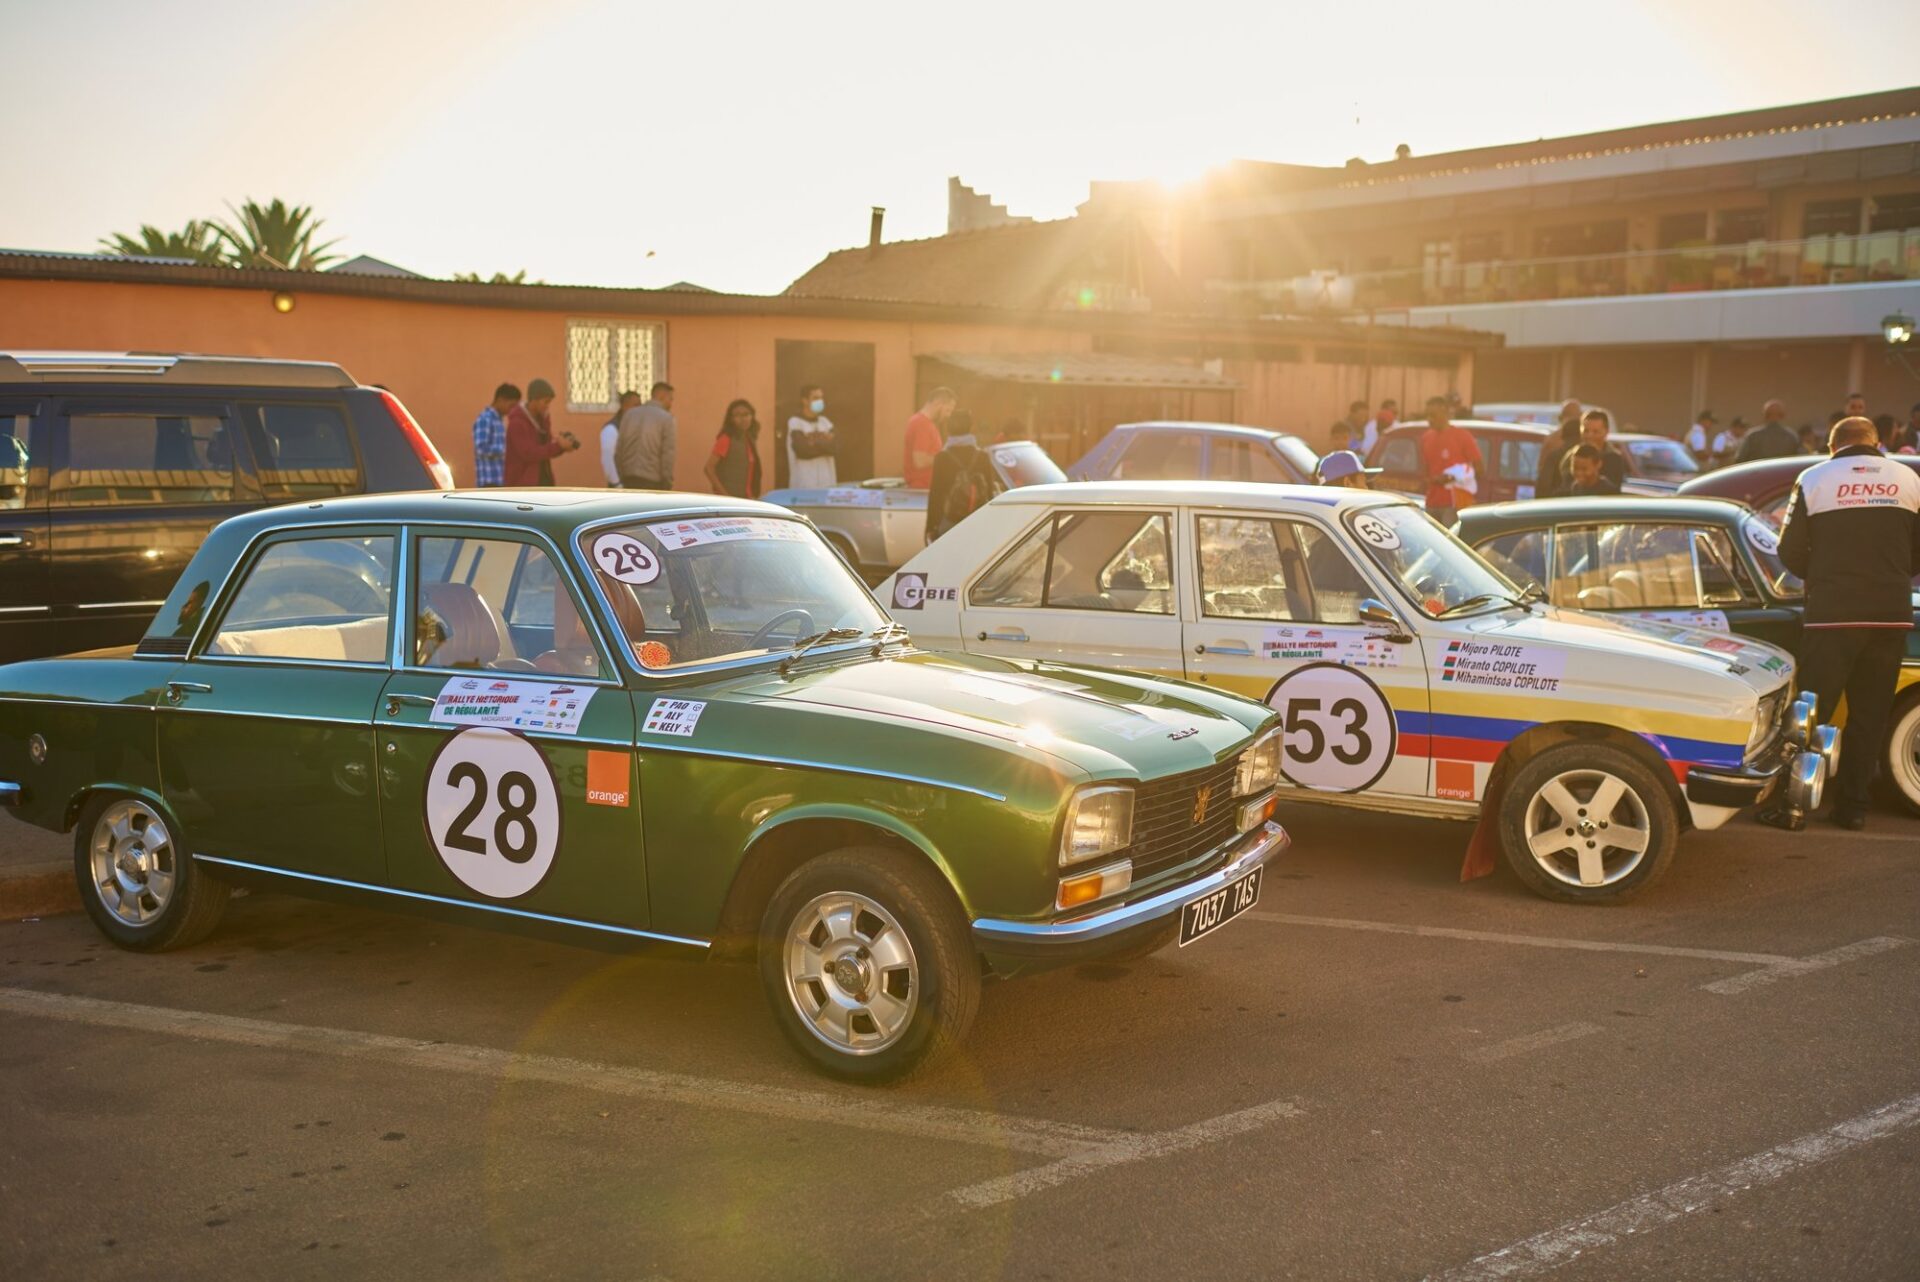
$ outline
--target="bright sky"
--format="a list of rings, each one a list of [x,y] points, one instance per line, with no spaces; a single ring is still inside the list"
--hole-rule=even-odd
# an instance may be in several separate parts
[[[1188,3],[835,3],[409,0],[0,0],[9,67],[0,115],[15,180],[0,207],[0,246],[88,251],[108,232],[224,214],[224,202],[276,196],[314,207],[347,254],[367,253],[428,274],[524,269],[547,282],[655,286],[685,279],[729,290],[775,293],[831,249],[865,243],[869,205],[886,205],[889,240],[942,233],[949,174],[1033,217],[1069,215],[1093,178],[1186,177],[1234,156],[1322,164],[1389,158],[1402,141],[1419,154],[1900,87],[1912,81],[1920,8],[1909,0],[1852,0],[1820,12],[1792,0],[1652,0],[1542,5],[1538,0]]]

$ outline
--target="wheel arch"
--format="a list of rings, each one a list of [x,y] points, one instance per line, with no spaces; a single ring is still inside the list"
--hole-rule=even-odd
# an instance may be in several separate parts
[[[889,813],[843,804],[824,804],[794,808],[769,818],[752,834],[723,902],[715,933],[715,951],[723,957],[751,959],[761,917],[776,888],[795,870],[815,855],[852,845],[881,846],[927,862],[934,868],[968,919],[974,916],[946,860],[928,838],[910,825]]]
[[[1533,757],[1546,750],[1567,743],[1604,743],[1624,750],[1649,769],[1661,783],[1683,827],[1688,823],[1689,811],[1684,792],[1668,758],[1647,737],[1616,726],[1584,721],[1559,721],[1533,726],[1510,742],[1495,763],[1493,774],[1497,776],[1501,790],[1512,774]],[[1495,787],[1490,780],[1489,795],[1494,795]]]
[[[120,781],[106,781],[84,785],[75,790],[68,799],[62,813],[60,831],[64,833],[72,832],[82,813],[93,798],[104,793],[132,797],[148,803],[165,819],[173,832],[178,833],[180,826],[177,817],[157,790],[146,786]]]

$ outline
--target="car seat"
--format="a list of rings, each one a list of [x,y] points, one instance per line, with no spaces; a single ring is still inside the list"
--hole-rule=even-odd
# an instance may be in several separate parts
[[[490,604],[468,584],[446,582],[425,584],[421,591],[422,603],[416,630],[416,662],[422,666],[472,668],[501,668],[511,664],[519,667],[520,661],[509,658],[505,664],[499,662],[505,630],[502,621]]]

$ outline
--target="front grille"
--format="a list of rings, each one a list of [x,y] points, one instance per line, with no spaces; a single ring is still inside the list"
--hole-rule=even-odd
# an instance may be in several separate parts
[[[1134,840],[1127,852],[1133,863],[1133,882],[1137,884],[1214,849],[1232,838],[1237,830],[1238,804],[1233,792],[1238,760],[1230,758],[1225,762],[1186,773],[1143,783],[1136,790],[1132,832]],[[1203,819],[1196,825],[1192,817],[1201,788],[1210,788]]]

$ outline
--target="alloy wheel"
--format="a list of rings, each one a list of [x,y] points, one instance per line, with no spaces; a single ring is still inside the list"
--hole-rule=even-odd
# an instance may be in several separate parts
[[[1546,781],[1529,801],[1523,827],[1528,849],[1536,864],[1551,877],[1568,886],[1589,889],[1610,885],[1630,876],[1645,857],[1653,839],[1646,804],[1628,783],[1604,770],[1585,769],[1564,772]]]
[[[150,806],[136,799],[123,799],[108,806],[97,819],[90,838],[90,864],[93,883],[103,906],[124,924],[143,927],[159,916],[166,908],[175,887],[178,871],[176,850],[164,822]]]
[[[920,997],[920,977],[912,943],[894,915],[870,897],[854,892],[831,892],[813,898],[795,914],[785,942],[786,990],[807,1029],[835,1050],[852,1055],[872,1055],[894,1044],[910,1027]]]

